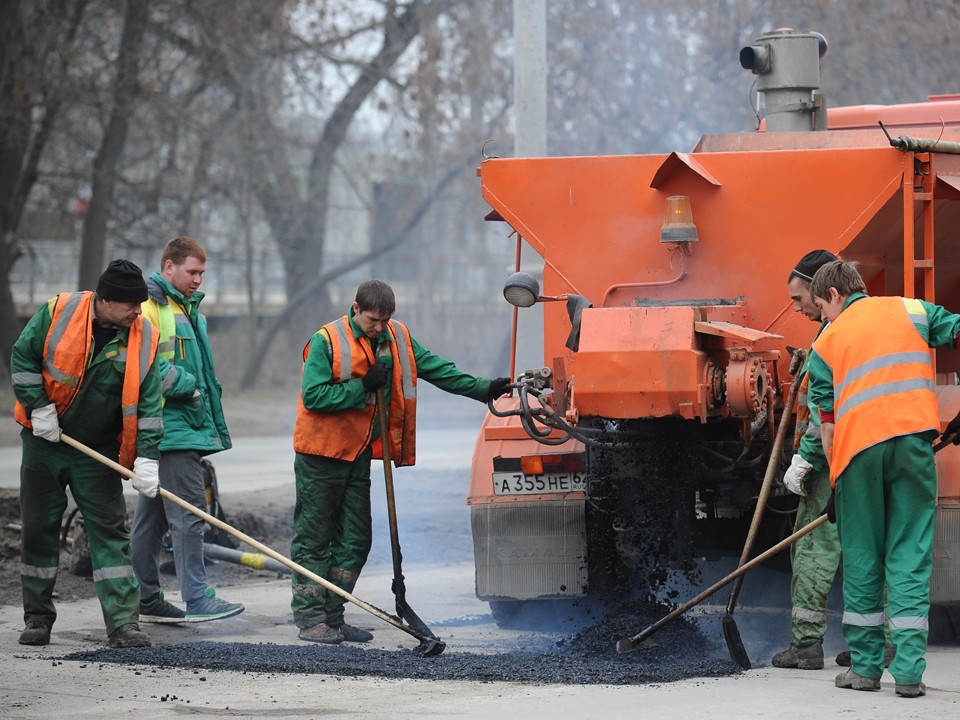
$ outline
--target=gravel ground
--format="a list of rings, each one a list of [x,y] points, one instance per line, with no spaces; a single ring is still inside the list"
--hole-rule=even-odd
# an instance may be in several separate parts
[[[664,683],[695,677],[720,677],[740,673],[741,669],[729,660],[717,659],[715,647],[693,622],[683,618],[664,627],[649,646],[622,656],[613,651],[617,639],[634,634],[666,614],[667,607],[638,601],[619,607],[600,622],[556,643],[553,651],[545,650],[526,636],[520,641],[525,647],[537,647],[537,652],[522,649],[494,654],[447,652],[435,657],[419,657],[411,650],[389,651],[346,645],[341,646],[220,643],[202,642],[117,651],[106,649],[78,652],[63,656],[63,660],[205,670],[228,670],[247,673],[292,673],[333,675],[345,677],[373,676],[390,679],[457,680],[543,684],[620,685]]]

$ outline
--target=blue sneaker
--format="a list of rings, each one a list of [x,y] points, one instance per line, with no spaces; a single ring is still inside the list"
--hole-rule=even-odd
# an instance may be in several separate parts
[[[241,603],[229,603],[217,597],[214,588],[207,586],[202,597],[196,600],[188,601],[186,605],[186,613],[184,621],[190,623],[196,623],[217,620],[235,616],[243,612],[245,608]]]

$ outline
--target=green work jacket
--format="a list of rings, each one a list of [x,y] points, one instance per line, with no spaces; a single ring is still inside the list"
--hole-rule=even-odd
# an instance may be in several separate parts
[[[126,363],[117,359],[121,339],[125,343],[129,330],[122,330],[94,357],[88,358],[86,371],[74,401],[59,419],[60,430],[81,443],[108,455],[113,455],[119,447],[119,435],[121,428],[121,398]],[[138,403],[140,420],[158,418],[151,428],[141,426],[137,434],[137,457],[159,459],[159,446],[163,431],[161,421],[161,386],[158,362],[154,361],[141,384]],[[52,322],[49,303],[44,303],[29,321],[13,347],[11,362],[11,374],[41,374],[45,341]],[[28,412],[51,403],[41,384],[35,385],[14,385],[15,395]]]
[[[927,324],[915,323],[914,325],[931,348],[948,347],[955,349],[956,336],[960,329],[960,315],[952,313],[940,306],[920,300],[926,312]],[[809,357],[808,370],[810,377],[808,393],[809,401],[812,412],[817,408],[821,411],[828,413],[834,411],[834,390],[833,371],[815,351],[811,350]],[[854,302],[867,296],[862,293],[854,293],[845,300],[841,313]]]
[[[301,398],[306,409],[317,412],[332,412],[348,409],[363,408],[366,403],[366,392],[359,377],[345,382],[334,382],[332,376],[332,351],[323,333],[315,333],[311,340],[307,359],[304,364],[301,388]],[[411,339],[417,370],[418,381],[424,380],[446,392],[486,402],[491,380],[462,372],[452,361],[447,360],[425,348],[411,335]],[[348,314],[354,337],[368,342],[354,320],[352,307]],[[385,329],[377,338],[377,343],[394,342]],[[384,388],[386,406],[390,406],[390,382]],[[374,423],[374,440],[380,436],[379,423]]]
[[[165,323],[161,323],[160,314],[166,310],[172,300],[184,309],[188,322],[176,322],[172,361],[158,357],[159,370],[163,383],[164,404],[163,409],[164,435],[159,449],[163,452],[178,450],[195,450],[208,454],[231,448],[232,444],[222,408],[222,387],[216,376],[207,330],[207,320],[198,308],[204,294],[198,291],[187,299],[158,273],[154,273],[147,281],[149,299],[143,303],[144,316],[161,330],[161,349],[170,340],[163,337]],[[195,391],[201,394],[195,398]]]

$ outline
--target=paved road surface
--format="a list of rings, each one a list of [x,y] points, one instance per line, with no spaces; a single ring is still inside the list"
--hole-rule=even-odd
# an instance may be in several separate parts
[[[105,639],[97,600],[61,603],[51,646],[31,649],[16,644],[23,622],[20,607],[0,607],[0,717],[9,720],[45,718],[193,717],[304,718],[479,718],[551,720],[558,718],[768,718],[796,720],[843,716],[876,720],[911,718],[956,717],[960,709],[960,647],[933,647],[928,655],[927,697],[914,700],[897,699],[888,674],[878,694],[834,689],[832,659],[824,671],[783,671],[764,666],[734,677],[697,679],[659,685],[617,686],[539,686],[517,683],[392,680],[288,674],[245,674],[64,661],[57,659],[71,652],[102,647]],[[469,539],[469,514],[463,502],[476,426],[447,422],[421,426],[417,467],[396,472],[408,601],[448,644],[448,650],[492,653],[523,644],[533,647],[554,642],[555,634],[499,630],[492,621],[486,605],[474,598]],[[242,587],[247,612],[227,621],[182,627],[148,627],[157,644],[195,640],[298,644],[289,616],[289,582],[264,575],[262,582]],[[217,456],[216,464],[226,508],[232,492],[261,491],[267,498],[292,491],[292,454],[288,438],[243,438],[235,449]],[[388,543],[384,542],[384,512],[375,492],[375,549],[355,594],[381,608],[392,608]],[[740,630],[755,662],[768,662],[770,648],[786,637],[787,618],[784,613],[746,610],[737,609]],[[347,621],[376,631],[375,648],[413,647],[413,638],[348,605]],[[0,448],[0,485],[16,488],[20,448]],[[724,652],[716,621],[722,605],[712,607],[719,652]]]

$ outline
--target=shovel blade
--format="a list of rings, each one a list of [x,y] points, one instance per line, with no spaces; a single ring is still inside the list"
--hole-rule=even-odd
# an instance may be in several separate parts
[[[425,657],[431,657],[439,655],[445,650],[445,643],[435,639],[423,639],[414,651]]]
[[[723,633],[731,659],[734,662],[744,669],[751,669],[752,666],[748,655],[743,643],[736,623],[732,614],[726,614],[723,619],[722,626]]]
[[[398,597],[396,604],[397,615],[405,621],[407,625],[422,635],[439,642],[439,639],[419,617],[402,597]]]

